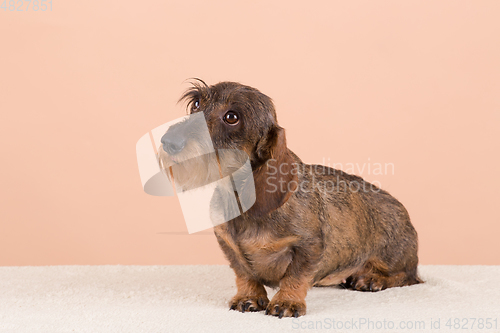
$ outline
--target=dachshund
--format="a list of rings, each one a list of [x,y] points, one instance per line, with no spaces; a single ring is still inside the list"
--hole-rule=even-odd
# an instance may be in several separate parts
[[[250,161],[254,190],[253,205],[240,215],[214,227],[215,236],[236,277],[237,292],[229,304],[230,309],[244,312],[265,310],[266,314],[279,317],[297,317],[306,314],[306,294],[311,287],[340,285],[349,289],[374,292],[393,287],[407,286],[424,282],[418,276],[417,235],[405,206],[387,192],[357,176],[325,166],[306,164],[287,147],[284,129],[278,125],[276,112],[272,99],[254,88],[234,82],[221,82],[210,86],[198,78],[179,100],[187,102],[188,113],[192,115],[203,113],[215,152],[233,148],[245,152]],[[158,153],[165,169],[186,152],[200,150],[199,145],[208,143],[195,138],[197,131],[179,131],[185,123],[169,129],[162,138],[162,144]],[[192,188],[212,181],[219,176],[218,157],[214,155],[207,160],[206,155],[183,167],[188,176],[183,179]],[[265,287],[280,288],[270,301]],[[182,186],[182,176],[175,180]]]

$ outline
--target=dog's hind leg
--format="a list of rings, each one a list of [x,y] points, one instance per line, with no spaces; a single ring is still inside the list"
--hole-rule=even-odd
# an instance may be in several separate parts
[[[417,277],[417,269],[416,265],[410,268],[406,268],[402,270],[390,271],[382,261],[374,258],[369,260],[362,268],[347,278],[345,283],[341,284],[343,287],[360,291],[371,291],[373,292],[382,290],[393,287],[407,286],[423,282]]]

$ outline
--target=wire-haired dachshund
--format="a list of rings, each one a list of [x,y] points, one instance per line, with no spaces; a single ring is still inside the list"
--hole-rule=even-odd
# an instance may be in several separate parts
[[[363,291],[379,291],[390,287],[407,286],[423,282],[417,275],[417,234],[403,205],[387,192],[357,176],[324,166],[304,164],[287,146],[284,129],[278,125],[275,108],[270,98],[254,88],[233,82],[223,82],[210,86],[198,79],[180,99],[188,104],[188,114],[203,113],[215,149],[236,149],[246,152],[250,161],[255,188],[255,202],[252,207],[238,217],[214,227],[216,237],[236,276],[237,293],[229,303],[230,309],[243,312],[265,310],[267,314],[280,317],[297,317],[306,314],[305,299],[308,289],[314,286],[342,285],[343,287]],[[174,138],[169,130],[162,139],[163,147],[159,152],[160,159],[176,158],[189,145],[190,137]],[[264,285],[280,289],[269,302]],[[202,167],[191,173],[203,173],[212,168]],[[190,173],[191,182],[196,175]],[[217,168],[212,172],[218,174]]]

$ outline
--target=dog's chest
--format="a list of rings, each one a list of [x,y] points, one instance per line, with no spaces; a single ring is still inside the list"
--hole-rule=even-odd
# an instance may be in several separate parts
[[[282,278],[293,258],[292,247],[297,240],[297,236],[291,236],[279,238],[270,234],[262,234],[253,236],[243,235],[237,238],[238,246],[242,253],[252,273],[256,278],[265,280],[271,282],[277,282]]]

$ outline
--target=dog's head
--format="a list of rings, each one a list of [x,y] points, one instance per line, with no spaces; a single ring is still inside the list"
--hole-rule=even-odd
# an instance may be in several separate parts
[[[183,122],[171,126],[162,138],[162,148],[158,153],[165,166],[184,170],[184,180],[174,174],[176,184],[184,182],[189,187],[202,185],[215,180],[222,174],[231,174],[231,169],[238,169],[243,161],[236,155],[229,158],[225,157],[224,164],[218,165],[217,158],[221,159],[220,154],[208,153],[212,147],[218,152],[237,150],[243,151],[249,156],[255,185],[256,201],[254,205],[247,213],[251,215],[262,216],[284,204],[296,187],[296,172],[293,158],[286,145],[285,132],[278,124],[275,110],[272,99],[254,88],[233,82],[223,82],[209,86],[200,80],[195,80],[191,88],[184,93],[180,100],[186,102],[188,113],[194,116]],[[209,138],[204,134],[203,127],[208,129]],[[225,165],[221,171],[220,165]],[[226,163],[231,159],[232,163]]]

